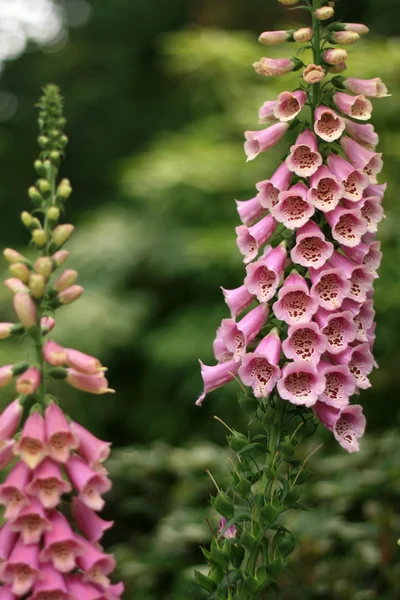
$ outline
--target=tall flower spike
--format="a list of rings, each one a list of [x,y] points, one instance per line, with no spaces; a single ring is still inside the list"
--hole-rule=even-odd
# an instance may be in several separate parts
[[[282,512],[298,506],[298,469],[293,469],[293,453],[306,434],[304,424],[315,419],[330,431],[345,452],[357,452],[366,422],[361,406],[352,403],[355,394],[371,386],[369,375],[377,365],[373,355],[375,336],[374,283],[382,256],[376,237],[379,222],[384,218],[383,203],[386,185],[377,182],[383,165],[381,153],[376,151],[379,138],[370,122],[373,98],[388,96],[387,88],[379,78],[367,80],[344,77],[348,53],[335,44],[352,44],[369,30],[364,24],[336,22],[324,25],[335,13],[334,1],[313,0],[300,6],[311,13],[312,27],[296,31],[263,32],[259,41],[267,46],[286,41],[307,43],[295,56],[305,57],[301,50],[312,49],[312,62],[308,65],[290,58],[277,59],[263,58],[253,65],[258,74],[275,77],[302,68],[301,76],[290,75],[297,89],[282,91],[275,100],[267,99],[259,109],[259,122],[272,124],[264,130],[246,132],[245,152],[249,161],[271,147],[287,132],[295,140],[272,176],[256,184],[257,196],[236,204],[242,225],[236,227],[237,244],[244,257],[243,281],[232,290],[222,290],[232,318],[223,320],[212,347],[218,364],[209,367],[200,362],[204,389],[196,403],[200,407],[206,394],[232,381],[251,424],[257,421],[257,429],[243,434],[229,428],[228,444],[236,455],[228,488],[211,500],[215,509],[215,535],[206,554],[210,567],[208,576],[196,572],[197,582],[212,596],[221,599],[259,600],[273,591],[280,596],[276,581],[296,543],[288,531],[276,536],[276,525]],[[77,501],[78,522],[88,509],[83,500]],[[251,523],[240,513],[244,505],[251,507]],[[301,0],[279,0],[281,4],[296,5]],[[20,292],[20,282],[10,286]],[[93,523],[94,532],[103,527]],[[93,511],[86,517],[93,521]]]
[[[98,359],[73,348],[66,348],[46,337],[55,327],[54,314],[59,307],[77,300],[83,292],[83,288],[75,283],[79,273],[72,269],[61,270],[69,256],[64,247],[74,231],[74,225],[60,222],[65,202],[73,191],[67,179],[57,182],[59,168],[68,141],[63,131],[65,120],[62,114],[62,101],[57,87],[48,85],[39,101],[40,155],[33,165],[40,179],[27,192],[35,204],[35,216],[26,210],[20,218],[29,232],[31,245],[37,255],[31,262],[11,248],[4,252],[12,276],[5,283],[13,295],[13,305],[19,323],[0,323],[0,339],[23,334],[31,344],[30,361],[0,366],[0,387],[10,384],[15,377],[14,386],[18,397],[9,404],[0,415],[0,470],[15,461],[0,487],[0,502],[4,507],[4,522],[0,530],[0,599],[12,600],[22,596],[26,600],[71,600],[78,597],[95,600],[119,600],[123,592],[123,584],[112,585],[109,578],[115,566],[114,557],[101,553],[99,543],[104,533],[113,523],[103,519],[94,512],[102,509],[104,502],[102,495],[112,487],[103,464],[110,452],[110,445],[70,419],[64,412],[61,403],[47,392],[50,379],[62,379],[74,387],[96,394],[102,394],[110,391],[104,368]],[[267,211],[259,204],[262,214]],[[58,511],[63,502],[63,512]]]

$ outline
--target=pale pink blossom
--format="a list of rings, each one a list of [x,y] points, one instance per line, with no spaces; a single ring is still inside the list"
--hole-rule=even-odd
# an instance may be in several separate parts
[[[59,511],[53,510],[50,515],[51,523],[51,528],[46,533],[44,537],[44,544],[43,549],[40,554],[40,562],[51,562],[54,568],[63,573],[71,572],[76,566],[76,558],[84,552],[84,547],[72,529],[67,520]]]
[[[329,169],[336,178],[344,187],[343,197],[346,199],[356,201],[360,200],[369,183],[369,179],[367,175],[354,168],[350,163],[343,158],[334,154],[328,156],[327,162]]]
[[[2,445],[1,441],[2,443],[8,440],[13,437],[17,430],[22,416],[23,408],[18,398],[7,406],[0,415],[0,449]]]
[[[385,97],[389,96],[388,91],[386,85],[382,82],[381,78],[376,78],[367,80],[354,78],[348,78],[343,81],[344,88],[350,92],[354,94],[363,95],[368,97],[372,97],[376,98]]]
[[[246,268],[246,276],[244,282],[245,286],[252,295],[256,296],[259,302],[264,303],[273,298],[280,283],[281,277],[287,256],[287,251],[284,244],[280,244],[258,260],[249,264]]]
[[[45,410],[45,427],[48,452],[51,458],[56,461],[62,463],[66,463],[69,458],[71,451],[77,448],[79,444],[78,438],[74,435],[62,409],[52,401]]]
[[[40,566],[40,577],[35,583],[32,595],[30,596],[30,600],[72,600],[72,597],[68,591],[62,575],[51,566],[45,564]],[[87,595],[75,596],[83,600],[94,600],[94,598],[90,599]]]
[[[268,316],[268,305],[262,303],[248,313],[237,323],[232,319],[223,319],[217,332],[217,336],[213,346],[215,357],[218,361],[223,362],[232,358],[235,361],[240,361],[246,350],[247,345],[258,335]]]
[[[343,270],[338,268],[330,269],[322,268],[317,270],[311,268],[310,271],[311,283],[312,281],[311,295],[315,297],[321,307],[329,311],[336,310],[340,308],[344,299],[348,295],[350,288],[350,283],[347,278],[346,274]]]
[[[323,402],[319,402],[312,408],[321,422],[326,428],[334,433],[335,438],[344,449],[350,453],[359,451],[359,444],[358,440],[364,433],[366,425],[366,420],[362,412],[362,407],[359,405],[347,405],[340,409],[330,406]]]
[[[291,251],[290,255],[293,262],[307,268],[312,267],[317,269],[323,266],[333,253],[334,248],[332,243],[326,240],[324,234],[316,223],[310,221],[296,231],[296,244]]]
[[[379,142],[379,137],[377,133],[376,133],[372,124],[365,124],[357,123],[348,119],[344,119],[346,132],[358,143],[366,145],[370,147],[375,147]]]
[[[329,142],[336,140],[340,138],[345,128],[345,123],[343,118],[338,115],[331,109],[321,104],[316,110],[314,114],[314,131],[322,140]]]
[[[277,102],[274,100],[270,101],[265,101],[260,108],[258,113],[259,119],[260,124],[270,123],[274,123],[278,120],[275,116],[274,112]]]
[[[288,60],[290,59],[275,59],[264,57],[257,62],[253,63],[253,66],[257,74],[265,76],[278,76],[286,74],[300,67],[302,63],[296,59]]]
[[[37,317],[36,308],[34,301],[28,293],[23,291],[17,291],[14,297],[13,302],[14,309],[18,318],[24,327],[26,329],[30,329],[36,325],[36,321]]]
[[[294,32],[293,35],[293,40],[297,42],[304,43],[312,40],[313,36],[313,32],[312,28],[306,27],[308,28],[301,28]]]
[[[18,596],[23,596],[29,592],[36,580],[40,577],[40,573],[38,560],[39,546],[35,544],[31,545],[25,545],[21,537],[17,542],[10,556],[1,571],[0,578],[4,583],[11,584],[11,591]]]
[[[100,496],[111,489],[111,482],[104,474],[96,472],[93,468],[89,467],[83,459],[77,456],[73,455],[69,459],[65,466],[67,474],[72,484],[79,494],[80,499],[90,508],[96,511],[102,510],[104,504],[104,499]]]
[[[322,163],[322,158],[318,150],[318,143],[315,134],[309,130],[305,130],[298,136],[295,144],[290,149],[290,154],[286,160],[286,164],[288,168],[300,177],[308,177],[314,174]]]
[[[106,370],[101,363],[97,358],[84,353],[74,349],[68,348],[66,349],[67,355],[67,361],[70,367],[76,370],[89,375],[94,375],[98,373]]]
[[[196,401],[196,406],[201,406],[204,399],[207,394],[217,389],[234,380],[237,375],[240,364],[233,360],[231,360],[226,362],[220,363],[214,366],[210,366],[203,364],[200,360],[201,374],[203,381],[204,388],[203,392]]]
[[[89,431],[76,422],[72,421],[71,424],[71,430],[76,440],[78,441],[77,450],[83,459],[91,466],[96,464],[105,462],[109,456],[111,443],[100,439],[95,436]]]
[[[288,189],[289,187],[292,176],[292,172],[288,168],[285,161],[278,168],[269,180],[265,180],[256,184],[256,187],[259,192],[258,196],[258,200],[261,206],[267,209],[271,210],[279,200],[279,193]]]
[[[4,281],[4,283],[6,286],[11,292],[15,294],[19,292],[29,294],[29,290],[27,286],[20,281],[19,279],[15,278],[9,278]]]
[[[371,119],[372,107],[371,102],[362,95],[353,96],[343,92],[336,92],[333,97],[334,102],[341,112],[355,119],[364,121]]]
[[[270,238],[276,229],[277,223],[271,214],[268,214],[253,226],[247,227],[243,225],[236,227],[235,231],[237,236],[236,242],[240,251],[244,256],[243,262],[247,264],[256,257],[260,249]]]
[[[359,34],[359,35],[363,35],[369,32],[369,28],[365,25],[360,23],[344,23],[340,24],[344,27],[344,30],[349,31],[353,31]]]
[[[322,66],[313,64],[309,64],[306,68],[303,73],[303,79],[309,84],[315,84],[320,82],[325,78],[326,73]]]
[[[337,31],[339,32],[334,32],[332,36],[332,40],[334,43],[346,45],[354,44],[356,42],[360,39],[360,35],[357,33],[353,31]]]
[[[360,170],[368,176],[370,183],[375,184],[377,183],[377,176],[381,171],[383,167],[382,154],[372,152],[365,148],[349,137],[346,136],[342,138],[341,143],[342,147],[351,163],[355,168]]]
[[[259,36],[258,40],[261,44],[269,46],[273,45],[277,45],[282,43],[289,39],[291,32],[284,30],[278,30],[276,31],[270,31],[264,32]]]
[[[74,388],[94,394],[98,394],[99,395],[107,393],[115,393],[115,390],[108,387],[108,382],[103,372],[96,373],[95,375],[89,375],[68,367],[65,381]]]
[[[35,367],[30,367],[20,375],[16,378],[16,390],[19,394],[24,395],[30,395],[34,393],[38,388],[40,384],[41,378],[41,372]]]
[[[245,285],[243,285],[237,288],[229,290],[221,287],[224,297],[226,303],[231,313],[231,317],[235,319],[241,313],[253,302],[254,298],[253,294],[251,294]]]
[[[347,295],[349,299],[359,303],[366,301],[366,293],[372,288],[374,276],[366,265],[359,265],[355,263],[347,257],[335,251],[329,260],[329,262],[333,267],[343,269],[350,283],[350,288]]]
[[[306,103],[307,97],[306,93],[302,90],[297,90],[292,93],[288,91],[282,92],[278,97],[274,107],[274,117],[282,122],[289,121],[296,117],[301,111]]]
[[[64,478],[59,464],[50,458],[45,458],[36,468],[33,473],[31,482],[26,487],[26,491],[30,496],[37,497],[46,509],[55,508],[60,502],[62,494],[67,493],[71,491],[71,485]]]
[[[282,344],[282,348],[286,358],[296,361],[300,360],[305,361],[309,361],[317,365],[321,356],[325,351],[327,346],[326,339],[316,322],[310,322],[297,325],[293,325],[289,327],[287,337]]]
[[[288,400],[292,403],[298,405],[304,405],[309,407],[315,404],[318,398],[323,392],[325,388],[325,377],[319,373],[313,363],[309,361],[301,361],[299,360],[288,364],[283,368],[281,378],[277,384],[278,393],[282,399]]]
[[[245,131],[245,135],[246,141],[244,145],[245,152],[247,157],[247,161],[250,161],[256,158],[258,154],[267,150],[277,144],[287,131],[289,126],[288,124],[279,122],[265,129],[258,131]]]
[[[9,557],[15,545],[18,538],[17,534],[10,529],[10,524],[7,520],[2,526],[0,530],[0,568]]]
[[[344,187],[342,185],[325,165],[321,165],[317,171],[310,177],[310,188],[307,194],[308,199],[313,203],[315,207],[323,212],[327,212],[333,210],[338,204],[344,193]]]
[[[332,229],[332,235],[334,239],[344,246],[353,247],[357,246],[361,241],[362,237],[367,230],[368,225],[366,219],[364,219],[359,209],[346,209],[342,207],[338,207],[333,211],[326,213],[327,220]]]
[[[347,52],[343,49],[336,48],[334,49],[329,49],[323,53],[323,58],[325,62],[329,65],[337,65],[345,62],[348,56]]]
[[[259,199],[259,194],[257,196],[251,199],[244,201],[235,200],[239,216],[242,223],[247,226],[251,225],[265,215],[265,208],[260,204]]]
[[[101,539],[105,531],[109,529],[113,526],[113,521],[105,521],[100,517],[82,501],[78,497],[73,498],[71,508],[73,517],[80,530],[88,539],[92,543],[97,542]]]
[[[332,407],[339,409],[349,404],[349,400],[356,390],[356,381],[354,377],[350,372],[347,365],[333,365],[324,361],[322,361],[318,364],[317,369],[325,378],[326,383],[324,391],[319,398],[319,402],[323,402]]]
[[[20,533],[21,538],[26,545],[39,545],[43,533],[51,530],[52,526],[41,503],[36,498],[32,498],[29,503],[21,509],[16,517],[12,519],[10,526],[14,532]]]
[[[79,299],[84,292],[84,288],[80,285],[74,284],[64,290],[58,294],[57,299],[60,305],[64,305],[72,303]]]
[[[273,308],[274,313],[277,319],[285,322],[289,325],[296,325],[302,323],[308,323],[318,308],[318,302],[316,297],[311,294],[306,280],[296,272],[292,272],[281,287],[278,294],[278,300],[274,303]]]
[[[366,342],[353,347],[349,347],[342,353],[335,355],[334,359],[337,364],[343,364],[348,365],[350,372],[356,379],[358,388],[362,389],[366,389],[372,386],[367,376],[372,372],[374,365],[374,359],[368,343]]]
[[[252,387],[255,397],[260,398],[266,398],[272,391],[280,377],[280,372],[279,363],[281,348],[281,343],[277,329],[273,329],[268,335],[263,338],[253,352],[244,355],[239,371],[239,376],[244,384]]]
[[[357,327],[354,321],[353,313],[349,310],[343,310],[340,312],[331,312],[321,307],[314,316],[314,319],[318,324],[326,339],[326,349],[332,354],[337,354],[345,350],[351,342],[355,340],[357,332]]]
[[[361,306],[359,312],[354,318],[354,323],[357,329],[356,341],[360,342],[369,342],[370,340],[369,334],[374,324],[375,312],[373,305],[373,300],[366,300]]]
[[[79,537],[79,539],[84,547],[84,551],[77,559],[78,564],[83,572],[83,581],[87,581],[103,588],[107,588],[111,585],[108,576],[115,568],[115,560],[113,556],[105,554],[98,548],[84,539]]]
[[[27,464],[30,469],[34,469],[45,457],[48,453],[45,441],[45,430],[43,417],[37,412],[33,412],[26,420],[20,438],[16,444],[14,450],[15,454],[19,455],[23,461]]]
[[[289,229],[293,230],[306,224],[315,212],[315,207],[308,199],[307,195],[308,189],[304,183],[299,182],[286,191],[280,192],[278,203],[273,206],[272,211],[273,216],[277,221],[282,223]]]
[[[225,538],[236,538],[237,533],[237,529],[235,525],[231,525],[230,527],[226,527],[227,523],[227,519],[223,517],[222,517],[219,523],[218,529],[218,533],[220,537]]]
[[[45,360],[49,364],[53,366],[62,366],[67,364],[67,354],[66,349],[61,346],[54,341],[49,339],[44,343],[42,352]]]

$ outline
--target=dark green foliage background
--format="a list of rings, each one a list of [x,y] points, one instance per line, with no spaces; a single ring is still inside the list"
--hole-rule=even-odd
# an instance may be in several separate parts
[[[233,200],[253,197],[254,183],[270,175],[285,146],[246,166],[242,146],[244,129],[256,129],[258,105],[295,84],[297,75],[271,81],[256,77],[250,64],[269,51],[255,42],[260,31],[303,22],[305,12],[288,12],[274,0],[93,0],[89,22],[79,28],[69,28],[67,43],[47,49],[29,48],[21,58],[5,65],[0,82],[0,91],[17,104],[11,117],[0,111],[0,243],[28,252],[27,236],[19,222],[19,212],[29,207],[26,190],[34,178],[32,163],[37,153],[34,105],[42,85],[50,81],[60,85],[65,96],[70,142],[62,174],[71,178],[74,191],[68,203],[68,218],[79,227],[70,245],[72,266],[78,268],[87,293],[77,305],[63,309],[53,337],[60,342],[97,355],[109,366],[109,378],[118,395],[97,398],[60,387],[66,411],[100,436],[113,441],[115,452],[109,464],[115,481],[106,512],[117,523],[105,542],[116,551],[129,600],[180,600],[203,597],[193,582],[191,566],[203,564],[198,545],[209,541],[206,513],[214,527],[218,517],[210,510],[208,499],[213,487],[204,470],[209,467],[222,486],[227,476],[224,429],[213,417],[214,413],[238,429],[248,427],[238,408],[235,385],[210,396],[200,411],[193,403],[201,388],[197,357],[211,362],[211,345],[217,324],[227,313],[219,288],[239,286],[243,270],[233,230],[238,221]],[[377,101],[374,120],[385,156],[385,179],[390,183],[385,203],[387,219],[380,230],[385,256],[376,293],[378,327],[376,356],[381,369],[372,376],[373,388],[360,396],[369,420],[369,434],[359,456],[348,456],[320,431],[324,446],[311,461],[313,475],[304,501],[315,510],[294,518],[291,524],[303,541],[282,583],[286,600],[392,600],[400,596],[397,539],[400,535],[399,503],[400,287],[400,209],[398,204],[400,143],[400,77],[399,8],[395,0],[337,2],[337,13],[347,21],[365,21],[373,31],[350,51],[350,74],[368,77],[381,76],[389,86],[393,98]],[[1,342],[0,364],[7,364],[31,351],[23,344]],[[13,320],[9,295],[4,286],[0,291],[0,320]],[[271,50],[273,56],[289,56],[294,46]],[[2,392],[3,403],[10,399],[11,390]]]

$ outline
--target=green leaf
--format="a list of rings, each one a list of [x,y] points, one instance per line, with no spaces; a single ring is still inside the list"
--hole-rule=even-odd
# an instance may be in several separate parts
[[[228,520],[232,518],[234,514],[234,506],[233,502],[225,492],[222,491],[217,494],[217,496],[211,499],[212,504],[214,508],[217,512],[223,516]]]
[[[200,586],[204,588],[206,591],[210,593],[215,591],[217,587],[217,583],[213,581],[210,577],[206,576],[199,572],[200,571],[195,570],[194,572],[196,581],[198,582]]]

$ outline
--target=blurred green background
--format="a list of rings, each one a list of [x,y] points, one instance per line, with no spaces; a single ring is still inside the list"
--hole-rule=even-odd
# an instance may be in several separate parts
[[[79,227],[69,245],[72,266],[78,269],[86,292],[79,304],[60,310],[54,339],[98,356],[109,366],[109,381],[118,393],[109,397],[93,397],[60,387],[67,412],[99,436],[114,441],[114,454],[109,464],[115,483],[105,514],[117,522],[105,541],[119,559],[119,574],[127,583],[127,600],[180,600],[203,597],[193,580],[192,565],[204,566],[199,546],[210,541],[206,515],[214,528],[218,518],[208,505],[213,486],[204,469],[208,468],[223,486],[227,472],[224,428],[212,418],[215,413],[235,428],[248,427],[237,406],[235,384],[208,397],[201,410],[193,404],[202,387],[197,359],[212,363],[211,342],[220,319],[228,314],[219,287],[237,287],[243,277],[243,265],[235,244],[234,226],[238,223],[234,200],[253,197],[254,183],[271,175],[284,146],[246,165],[243,150],[243,130],[257,128],[257,111],[262,102],[295,85],[298,74],[272,80],[256,76],[250,64],[264,55],[290,57],[294,45],[270,50],[256,44],[260,31],[306,23],[306,12],[288,11],[275,0],[67,0],[53,5],[50,0],[0,0],[0,24],[0,243],[28,253],[27,235],[19,221],[19,212],[29,207],[26,190],[35,178],[32,163],[37,154],[35,105],[41,86],[50,81],[60,85],[65,96],[70,142],[61,175],[71,178],[74,191],[68,203],[68,218]],[[376,288],[377,330],[376,357],[381,368],[372,375],[373,387],[360,397],[370,424],[360,455],[347,455],[320,431],[324,446],[312,460],[313,473],[304,502],[314,510],[293,517],[291,528],[298,532],[302,543],[282,581],[285,600],[394,600],[400,597],[400,555],[395,542],[400,535],[400,299],[400,207],[396,193],[400,187],[400,8],[397,0],[337,2],[337,14],[346,21],[366,22],[372,33],[350,50],[349,74],[362,77],[381,76],[394,96],[375,102],[374,120],[385,156],[384,179],[390,184],[385,200],[386,218],[379,233],[385,254]],[[0,364],[12,363],[30,348],[2,341]],[[9,291],[0,289],[0,320],[13,320]],[[1,394],[4,404],[11,398],[7,390]]]

